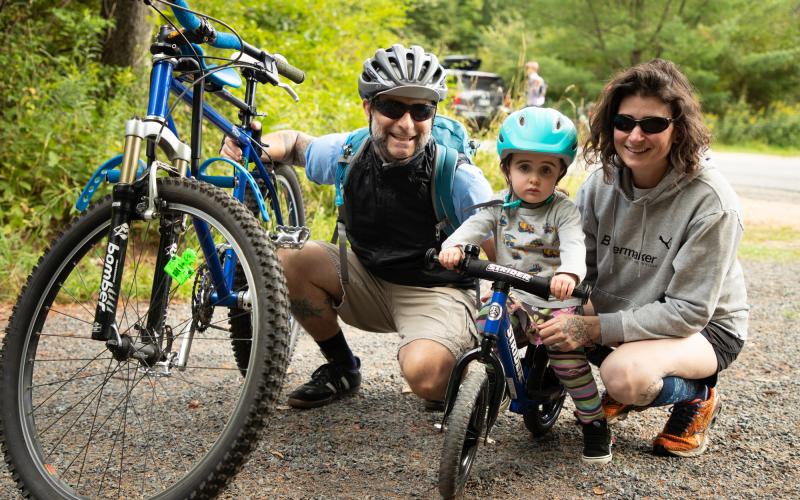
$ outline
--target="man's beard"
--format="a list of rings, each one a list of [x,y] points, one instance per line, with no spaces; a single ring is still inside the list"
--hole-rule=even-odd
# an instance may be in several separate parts
[[[405,163],[410,161],[422,152],[429,141],[432,133],[429,131],[423,134],[418,135],[415,139],[414,150],[410,156],[402,158],[396,158],[391,155],[388,150],[388,134],[385,129],[381,131],[375,121],[371,120],[370,126],[372,142],[376,150],[383,159],[388,163]]]

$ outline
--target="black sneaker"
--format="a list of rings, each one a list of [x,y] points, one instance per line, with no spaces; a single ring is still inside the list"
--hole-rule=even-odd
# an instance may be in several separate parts
[[[445,408],[445,402],[442,400],[430,400],[424,399],[424,407],[425,411],[430,412],[443,412]]]
[[[312,374],[310,381],[299,387],[289,394],[288,401],[289,405],[296,408],[314,408],[323,406],[345,395],[350,394],[358,390],[361,382],[360,365],[360,359],[356,356],[357,368],[353,371],[345,369],[339,365],[328,363],[321,366]]]
[[[610,462],[612,458],[611,445],[612,447],[611,434],[606,420],[597,420],[585,424],[581,423],[584,439],[584,446],[582,460],[587,463],[596,464],[604,464]]]

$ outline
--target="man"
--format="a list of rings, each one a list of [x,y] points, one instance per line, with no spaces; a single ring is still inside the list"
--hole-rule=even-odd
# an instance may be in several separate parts
[[[538,74],[539,68],[538,62],[534,61],[530,61],[526,63],[527,85],[527,106],[535,106],[539,107],[544,105],[547,86],[542,77]]]
[[[358,86],[363,108],[371,134],[361,153],[351,161],[344,187],[344,222],[350,247],[346,255],[349,280],[342,284],[339,248],[333,244],[315,240],[299,250],[280,250],[278,254],[284,267],[293,316],[316,341],[328,362],[317,369],[307,382],[289,394],[289,405],[299,408],[319,407],[358,389],[361,381],[360,359],[351,352],[337,320],[368,331],[400,333],[398,357],[401,371],[413,392],[433,405],[441,400],[457,356],[475,345],[474,298],[470,281],[445,269],[425,270],[423,263],[427,248],[439,248],[445,236],[438,231],[430,191],[435,148],[431,133],[437,103],[446,97],[445,71],[434,55],[417,46],[406,47],[397,44],[366,59]],[[334,184],[336,169],[348,133],[315,137],[296,131],[282,131],[263,136],[271,159],[305,167],[308,179],[320,184]],[[480,170],[461,157],[453,187],[454,206],[462,221],[469,215],[464,209],[491,199],[492,189]],[[228,138],[222,153],[237,160],[242,153]]]

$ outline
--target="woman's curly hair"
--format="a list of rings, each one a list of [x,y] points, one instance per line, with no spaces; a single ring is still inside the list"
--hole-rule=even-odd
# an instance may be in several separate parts
[[[622,164],[615,151],[613,117],[617,114],[621,101],[628,96],[656,97],[670,106],[673,120],[673,143],[668,156],[669,164],[683,176],[699,169],[700,161],[710,142],[710,133],[703,120],[700,104],[689,81],[673,62],[662,59],[656,59],[631,67],[617,74],[605,88],[593,110],[589,126],[590,130],[583,151],[584,158],[588,165],[601,163],[606,182],[611,182],[615,167]]]

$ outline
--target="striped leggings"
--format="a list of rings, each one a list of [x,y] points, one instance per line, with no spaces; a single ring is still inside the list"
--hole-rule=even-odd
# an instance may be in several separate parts
[[[573,351],[563,352],[548,347],[547,351],[551,366],[557,377],[566,388],[576,407],[576,416],[581,423],[586,423],[597,420],[603,420],[605,416],[597,386],[594,378],[583,347]],[[529,315],[531,319],[527,334],[536,344],[541,343],[537,326],[552,318],[564,314],[575,314],[576,307],[571,307],[559,309],[541,308],[524,304],[523,308]]]

